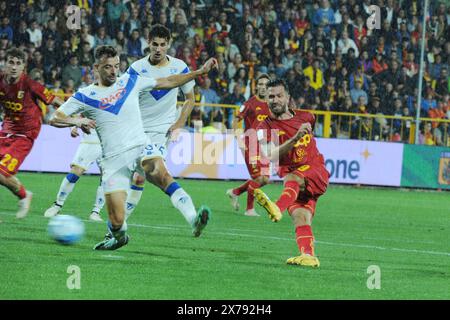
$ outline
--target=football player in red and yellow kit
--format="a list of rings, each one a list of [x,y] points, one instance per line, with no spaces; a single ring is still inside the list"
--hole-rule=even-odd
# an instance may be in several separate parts
[[[233,122],[233,127],[239,147],[243,150],[245,160],[251,179],[235,189],[229,189],[226,193],[230,198],[235,211],[239,210],[238,196],[247,191],[247,205],[245,215],[250,216],[259,216],[254,209],[254,190],[263,186],[268,183],[270,175],[270,162],[266,159],[260,159],[259,146],[256,135],[256,127],[269,116],[270,112],[268,105],[265,99],[267,90],[266,86],[270,79],[267,74],[261,74],[257,79],[257,93],[247,101],[243,105],[236,118]],[[239,122],[244,120],[244,124],[243,141],[241,136],[242,130],[238,128]]]
[[[16,216],[18,218],[22,218],[26,216],[29,210],[32,196],[31,192],[26,190],[20,182],[15,176],[26,157],[32,149],[34,142],[40,131],[43,115],[41,110],[38,105],[38,100],[42,101],[46,104],[52,104],[57,107],[64,102],[53,95],[43,86],[39,83],[33,80],[24,73],[26,57],[24,52],[16,48],[7,50],[6,57],[5,73],[0,75],[0,109],[3,109],[4,117],[2,127],[0,131],[0,184],[6,187],[19,198],[19,209]]]
[[[296,237],[300,255],[287,260],[287,264],[293,264],[314,267],[319,267],[319,260],[314,254],[314,239],[311,226],[318,198],[325,193],[329,180],[329,173],[326,168],[324,158],[318,150],[313,133],[315,118],[311,113],[301,110],[290,110],[289,105],[290,98],[286,84],[283,80],[278,79],[268,83],[268,103],[272,114],[259,125],[257,130],[258,138],[261,144],[261,148],[273,162],[278,162],[279,168],[278,173],[284,180],[284,190],[277,201],[273,202],[259,189],[254,190],[257,202],[265,208],[272,220],[276,222],[280,220],[284,211],[288,210],[295,227]]]

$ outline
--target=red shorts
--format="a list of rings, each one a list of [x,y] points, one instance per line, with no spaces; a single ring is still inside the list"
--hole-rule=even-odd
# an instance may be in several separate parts
[[[252,179],[255,179],[261,176],[265,176],[269,177],[270,175],[270,162],[269,160],[263,161],[261,161],[260,155],[250,156],[248,149],[247,149],[244,156],[247,168],[250,175]]]
[[[0,131],[0,174],[6,177],[14,176],[18,171],[21,165],[31,150],[33,146],[34,141],[28,137],[8,134]]]
[[[303,165],[293,170],[286,167],[280,167],[278,174],[282,177],[286,176],[288,173],[296,175],[305,179],[305,190],[300,192],[296,202],[287,209],[290,215],[295,209],[304,208],[310,211],[314,216],[317,201],[319,197],[325,193],[328,185],[330,175],[325,166],[321,164],[316,165]]]

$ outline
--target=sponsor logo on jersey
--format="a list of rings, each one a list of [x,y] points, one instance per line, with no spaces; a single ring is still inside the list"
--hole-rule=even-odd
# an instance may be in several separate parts
[[[22,111],[23,107],[22,103],[11,101],[7,101],[3,103],[5,108],[14,112]]]
[[[126,92],[126,88],[120,88],[117,92],[107,97],[103,98],[100,100],[101,104],[99,108],[103,110],[113,106],[118,100],[124,96]]]

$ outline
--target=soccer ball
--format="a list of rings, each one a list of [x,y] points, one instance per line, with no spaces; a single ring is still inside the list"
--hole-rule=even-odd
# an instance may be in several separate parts
[[[74,244],[81,240],[84,234],[84,224],[79,218],[69,215],[56,215],[49,220],[48,227],[48,232],[51,238],[58,242],[63,244],[68,245]]]

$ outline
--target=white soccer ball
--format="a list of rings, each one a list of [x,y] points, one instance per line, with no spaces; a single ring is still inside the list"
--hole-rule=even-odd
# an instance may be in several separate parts
[[[69,215],[56,215],[49,220],[48,227],[48,232],[51,238],[52,238],[58,242],[67,245],[74,244],[81,240],[84,234],[84,224],[79,218]]]

